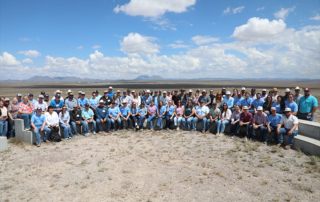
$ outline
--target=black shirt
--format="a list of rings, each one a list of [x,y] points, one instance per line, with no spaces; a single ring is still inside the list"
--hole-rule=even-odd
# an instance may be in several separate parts
[[[173,100],[175,105],[178,105],[178,101],[181,100],[182,95],[180,94],[176,96],[177,95],[174,95],[172,96],[172,100]]]
[[[102,100],[105,102],[105,106],[111,105],[113,100],[112,99],[112,98],[108,96],[108,97],[103,96],[99,99]]]
[[[77,110],[75,114],[74,110],[73,109],[70,113],[70,122],[81,121],[82,119],[82,117],[81,112],[82,114],[81,110]]]
[[[212,104],[216,96],[214,95],[209,95],[211,99],[211,104]]]

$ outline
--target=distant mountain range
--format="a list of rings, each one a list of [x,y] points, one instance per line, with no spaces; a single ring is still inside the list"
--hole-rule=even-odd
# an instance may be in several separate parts
[[[146,80],[153,80],[154,81],[159,80],[163,80],[165,79],[160,76],[155,75],[151,76],[145,75],[141,75],[139,76],[135,79],[133,79],[137,81]]]

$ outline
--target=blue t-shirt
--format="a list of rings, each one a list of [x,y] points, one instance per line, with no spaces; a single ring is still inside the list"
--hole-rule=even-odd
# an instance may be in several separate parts
[[[269,114],[268,121],[268,122],[271,126],[276,127],[277,127],[280,122],[280,121],[282,117],[280,114],[276,114],[275,118],[272,114],[270,116]]]
[[[96,97],[95,99],[92,98],[89,100],[89,104],[93,106],[94,107],[96,107],[99,101],[100,100]]]
[[[108,96],[112,98],[114,94],[114,92],[110,92],[112,93],[108,92]]]
[[[163,115],[164,112],[165,114],[166,110],[166,106],[163,106],[160,108],[159,115]]]
[[[251,104],[255,107],[256,110],[258,107],[258,106],[262,106],[262,108],[265,101],[263,99],[257,100],[259,99],[255,99],[254,102],[253,100]]]
[[[85,108],[85,104],[90,102],[88,100],[87,98],[81,99],[83,98],[79,98],[78,101],[78,105],[79,103],[81,107]]]
[[[318,103],[316,98],[314,96],[310,95],[310,97],[309,95],[307,99],[305,96],[303,96],[301,97],[299,103],[299,112],[302,113],[310,113],[313,107],[318,107]]]
[[[283,113],[284,111],[284,109],[281,109],[281,108],[280,104],[277,104],[277,102],[274,102],[272,106],[273,108],[274,106],[276,108],[276,112],[279,113]]]
[[[168,113],[167,111],[167,115],[168,115],[172,116],[175,110],[175,107],[173,105],[169,106],[168,104],[167,109],[169,108]]]
[[[34,123],[35,126],[38,127],[42,126],[43,122],[46,122],[45,116],[42,114],[41,113],[39,117],[37,114],[34,114],[31,118],[31,122]]]
[[[241,103],[242,106],[246,106],[249,107],[251,105],[252,101],[252,99],[250,98],[248,99],[244,98]]]
[[[229,97],[229,100],[226,96],[223,100],[222,105],[225,103],[227,103],[228,107],[229,108],[233,107],[234,99],[235,98]]]
[[[61,100],[60,99],[57,103],[55,99],[51,101],[50,106],[51,106],[55,109],[62,108],[64,106],[64,102]]]
[[[124,115],[126,117],[130,111],[131,110],[127,107],[120,106],[122,107],[120,107],[120,111],[123,117]]]
[[[119,112],[120,112],[120,111],[119,107],[113,107],[115,108],[110,107],[109,110],[109,114],[113,117],[117,117]]]
[[[139,107],[135,107],[137,108],[130,108],[130,113],[132,113],[134,115],[139,112]]]
[[[234,98],[234,105],[242,106],[241,105],[241,103],[244,98],[240,97],[242,98],[235,97],[237,98]]]
[[[145,116],[147,113],[147,108],[146,107],[142,108],[140,108],[139,106],[138,111],[141,116]]]
[[[89,108],[88,112],[86,109],[82,110],[82,115],[81,113],[82,117],[83,117],[90,120],[94,114],[92,110]]]
[[[285,103],[286,107],[287,109],[287,107],[291,109],[291,112],[295,112],[298,111],[298,106],[294,101],[291,103],[290,104],[287,100]]]

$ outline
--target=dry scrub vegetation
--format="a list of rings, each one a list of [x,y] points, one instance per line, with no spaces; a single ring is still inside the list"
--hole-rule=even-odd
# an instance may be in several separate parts
[[[272,146],[267,146],[257,142],[246,141],[238,138],[232,140],[229,136],[217,137],[211,134],[207,134],[173,131],[167,131],[157,132],[147,130],[143,132],[122,131],[111,134],[91,135],[87,137],[79,136],[67,141],[56,143],[43,144],[40,148],[26,144],[17,139],[11,139],[8,144],[10,150],[0,153],[0,201],[319,201],[320,195],[320,158],[315,156],[307,156],[299,151],[292,150],[288,151]]]

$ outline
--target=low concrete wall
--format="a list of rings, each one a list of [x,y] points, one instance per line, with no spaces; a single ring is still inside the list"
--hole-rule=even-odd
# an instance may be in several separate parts
[[[7,139],[7,137],[0,137],[0,152],[2,152],[8,150]]]

